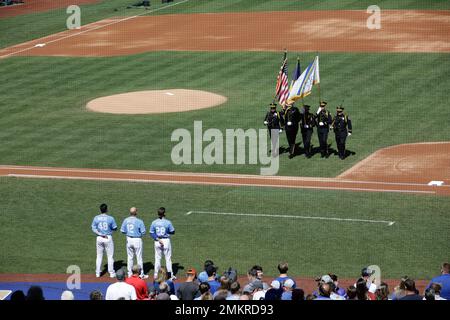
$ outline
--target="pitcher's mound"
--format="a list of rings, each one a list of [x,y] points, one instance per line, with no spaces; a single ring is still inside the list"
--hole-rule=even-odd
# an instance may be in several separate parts
[[[180,89],[168,89],[166,90],[158,90],[131,92],[98,98],[90,101],[86,106],[88,110],[96,112],[118,114],[151,114],[158,113],[181,112],[207,108],[216,106],[226,102],[227,98],[223,96],[205,91]]]

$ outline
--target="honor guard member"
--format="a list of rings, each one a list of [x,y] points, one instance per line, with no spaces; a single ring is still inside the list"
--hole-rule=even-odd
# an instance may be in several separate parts
[[[332,117],[330,112],[326,108],[327,102],[322,101],[317,112],[316,120],[317,126],[318,138],[320,146],[321,156],[323,158],[329,156],[328,143],[327,141],[330,127],[332,122]]]
[[[296,137],[298,132],[300,119],[300,112],[298,108],[294,106],[292,102],[286,102],[284,109],[282,113],[284,117],[286,135],[289,145],[289,158],[293,158],[295,155],[295,149],[296,143],[295,145]]]
[[[346,147],[345,149],[346,138],[352,134],[352,124],[351,120],[349,116],[343,112],[344,108],[342,107],[337,107],[337,113],[333,119],[332,123],[332,127],[335,133],[336,142],[338,150],[339,156],[341,160],[345,159]]]
[[[272,129],[276,129],[280,131],[281,132],[284,121],[283,116],[276,109],[276,103],[271,103],[270,105],[270,109],[266,114],[264,121],[264,125],[266,125],[268,129],[269,133],[270,138],[271,136],[271,131]]]
[[[315,125],[315,116],[308,110],[310,110],[310,106],[308,105],[304,105],[304,111],[301,117],[301,130],[302,136],[305,152],[305,156],[308,158],[312,157],[311,156],[311,140],[313,132],[313,128]]]

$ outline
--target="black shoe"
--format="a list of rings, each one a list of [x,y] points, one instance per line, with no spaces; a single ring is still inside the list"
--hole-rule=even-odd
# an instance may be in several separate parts
[[[294,154],[290,154],[289,157],[289,159],[292,159],[294,156]]]
[[[321,158],[325,158],[326,155],[325,154],[321,154]]]

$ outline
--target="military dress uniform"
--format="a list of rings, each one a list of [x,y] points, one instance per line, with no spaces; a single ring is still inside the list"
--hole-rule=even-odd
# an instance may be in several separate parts
[[[332,123],[332,127],[335,133],[336,142],[340,159],[342,160],[345,159],[346,148],[345,145],[347,136],[352,134],[352,124],[351,120],[349,116],[343,112],[344,108],[338,106],[337,113],[333,119]]]
[[[321,157],[328,157],[329,153],[328,146],[328,141],[327,143],[328,138],[329,130],[332,123],[332,117],[329,111],[325,109],[326,103],[321,101],[319,110],[316,117],[317,129],[319,143],[320,145]]]
[[[299,128],[300,117],[300,113],[299,109],[291,104],[286,104],[284,109],[282,112],[283,117],[284,115],[285,131],[289,146],[289,158],[293,158],[295,155],[295,149],[296,143],[295,145],[296,138]]]
[[[276,105],[277,104],[273,103],[270,105],[270,109],[266,114],[264,121],[264,123],[267,127],[269,132],[269,136],[271,137],[271,131],[272,129],[281,130],[284,123],[283,115],[279,112],[276,109]]]
[[[310,106],[306,105],[304,107],[304,111],[301,117],[301,130],[304,148],[305,150],[305,156],[309,158],[311,157],[311,140],[313,133],[313,129],[316,124],[315,122],[315,118],[314,114],[310,113]]]

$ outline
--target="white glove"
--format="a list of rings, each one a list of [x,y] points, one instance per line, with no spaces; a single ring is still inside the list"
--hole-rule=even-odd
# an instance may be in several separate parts
[[[323,122],[319,122],[319,125],[322,126],[325,124]]]
[[[348,131],[348,136],[351,136],[353,134],[349,132]]]
[[[284,131],[281,129],[279,129],[279,133],[282,133]]]
[[[287,123],[288,126],[291,126],[292,124],[291,120],[290,122],[289,120]]]
[[[309,128],[309,126],[307,125],[303,126],[306,128]]]
[[[268,121],[264,121],[264,125],[267,125],[268,123]]]

